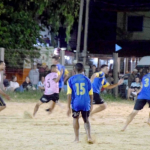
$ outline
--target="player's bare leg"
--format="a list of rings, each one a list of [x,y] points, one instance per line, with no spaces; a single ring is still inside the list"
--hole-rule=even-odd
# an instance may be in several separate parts
[[[33,114],[34,118],[36,114],[39,108],[42,104],[43,104],[40,100],[35,106]]]
[[[89,119],[87,118],[86,121],[84,121],[84,126],[86,131],[86,130],[87,136],[88,137],[88,143],[93,144],[93,141],[91,137],[91,125],[90,125]],[[84,120],[84,119],[83,119]]]
[[[6,107],[7,106],[0,106],[0,111],[4,110]]]
[[[107,104],[106,103],[102,103],[104,104],[101,104],[95,109],[91,112],[90,116],[93,116],[93,114],[100,112],[106,109],[107,108]]]
[[[138,112],[138,110],[133,110],[131,114],[129,115],[125,124],[125,125],[121,131],[125,131],[127,127],[131,122],[137,114]]]
[[[149,115],[148,122],[147,122],[150,127],[150,112]]]
[[[62,105],[63,104],[58,101],[57,105],[63,109],[65,107]]]
[[[75,136],[75,138],[74,142],[77,142],[78,144],[79,140],[79,117],[75,118],[73,118],[73,124]]]
[[[55,102],[51,100],[50,103],[49,113],[50,115],[55,107],[56,103]]]

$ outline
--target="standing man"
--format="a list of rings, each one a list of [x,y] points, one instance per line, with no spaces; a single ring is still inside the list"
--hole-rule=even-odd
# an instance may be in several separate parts
[[[92,110],[93,94],[92,86],[90,80],[85,76],[82,73],[84,70],[83,64],[79,63],[78,62],[75,66],[75,69],[76,75],[72,76],[68,81],[68,93],[67,91],[68,99],[68,108],[67,115],[69,116],[71,113],[71,109],[72,107],[73,119],[73,124],[75,136],[75,142],[79,142],[79,120],[80,112],[81,112],[84,123],[84,126],[87,134],[88,140],[89,143],[93,143],[91,136],[91,130],[90,123],[88,118],[89,118],[90,111]],[[71,103],[71,108],[70,106]]]
[[[33,68],[34,69],[30,70],[29,75],[30,80],[32,84],[34,87],[35,88],[37,89],[37,87],[39,80],[39,70],[37,68],[37,64],[35,63],[33,64]]]
[[[0,97],[0,111],[4,110],[6,107],[6,105],[3,99]],[[0,72],[5,70],[5,63],[4,62],[0,60]],[[0,89],[0,94],[6,98],[8,100],[10,100],[10,97]],[[1,83],[2,85],[2,82]]]
[[[52,63],[57,66],[57,67],[60,72],[63,68],[63,73],[59,82],[59,92],[61,92],[63,86],[65,81],[68,79],[69,73],[67,69],[65,69],[65,66],[61,65],[59,62],[60,57],[58,56],[53,56],[52,59]]]
[[[93,100],[93,104],[99,105],[99,107],[98,107],[94,110],[91,112],[91,116],[96,113],[100,112],[106,109],[107,105],[104,100],[100,97],[100,90],[103,86],[103,88],[112,89],[122,84],[123,83],[123,79],[119,80],[117,84],[114,84],[110,85],[107,81],[105,77],[105,74],[108,74],[109,68],[108,70],[108,65],[102,65],[100,69],[101,69],[101,71],[92,75],[91,80],[93,88],[93,96],[94,96]]]
[[[143,108],[146,104],[147,103],[148,103],[150,108],[150,66],[149,68],[149,73],[143,77],[142,82],[142,88],[137,92],[138,98],[137,96],[137,100],[135,104],[134,108],[132,112],[128,117],[124,127],[123,127],[122,131],[125,131],[130,122],[132,121],[139,111],[143,109]],[[149,114],[148,125],[150,125],[150,112]]]

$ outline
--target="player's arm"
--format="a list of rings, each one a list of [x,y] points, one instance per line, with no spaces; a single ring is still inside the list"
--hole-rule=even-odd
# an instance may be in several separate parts
[[[89,93],[90,98],[91,102],[91,107],[90,111],[92,111],[93,107],[93,90],[92,87]]]
[[[111,85],[108,83],[106,83],[106,85],[102,86],[107,89],[112,89],[122,84],[123,84],[124,79],[120,79],[118,82],[118,83]]]
[[[0,89],[0,95],[4,96],[7,100],[10,100],[10,97]]]
[[[62,68],[60,72],[58,72],[58,76],[55,80],[56,83],[59,82],[60,79],[63,73],[63,69]]]
[[[69,77],[69,72],[66,68],[65,71],[65,75],[64,82],[66,82]]]
[[[72,90],[69,84],[69,82],[67,82],[67,108],[68,108],[67,112],[67,116],[69,116],[71,113],[71,106],[70,108],[72,95]]]
[[[94,73],[91,77],[91,83],[93,83],[94,79],[100,75],[98,73]]]

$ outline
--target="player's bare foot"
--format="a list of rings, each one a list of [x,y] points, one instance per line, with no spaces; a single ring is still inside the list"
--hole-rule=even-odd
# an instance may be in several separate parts
[[[123,132],[127,129],[124,127],[124,128],[120,130]]]
[[[89,138],[88,141],[89,144],[93,144],[94,143],[92,139],[93,138]]]
[[[79,143],[79,139],[76,139],[72,142],[75,143]]]

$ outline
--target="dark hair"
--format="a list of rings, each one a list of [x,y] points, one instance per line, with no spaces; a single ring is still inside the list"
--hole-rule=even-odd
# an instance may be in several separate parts
[[[84,67],[82,63],[77,63],[74,67],[77,72],[80,73],[83,71],[84,71]]]
[[[52,59],[54,59],[58,61],[60,58],[59,56],[53,56]]]
[[[107,67],[109,66],[105,64],[101,66],[100,69],[102,69],[106,67]]]
[[[0,65],[5,62],[1,60],[0,61]]]
[[[91,66],[94,67],[96,67],[96,65]]]
[[[51,65],[51,69],[56,68],[56,65]]]
[[[13,75],[12,77],[12,81],[17,77]]]

